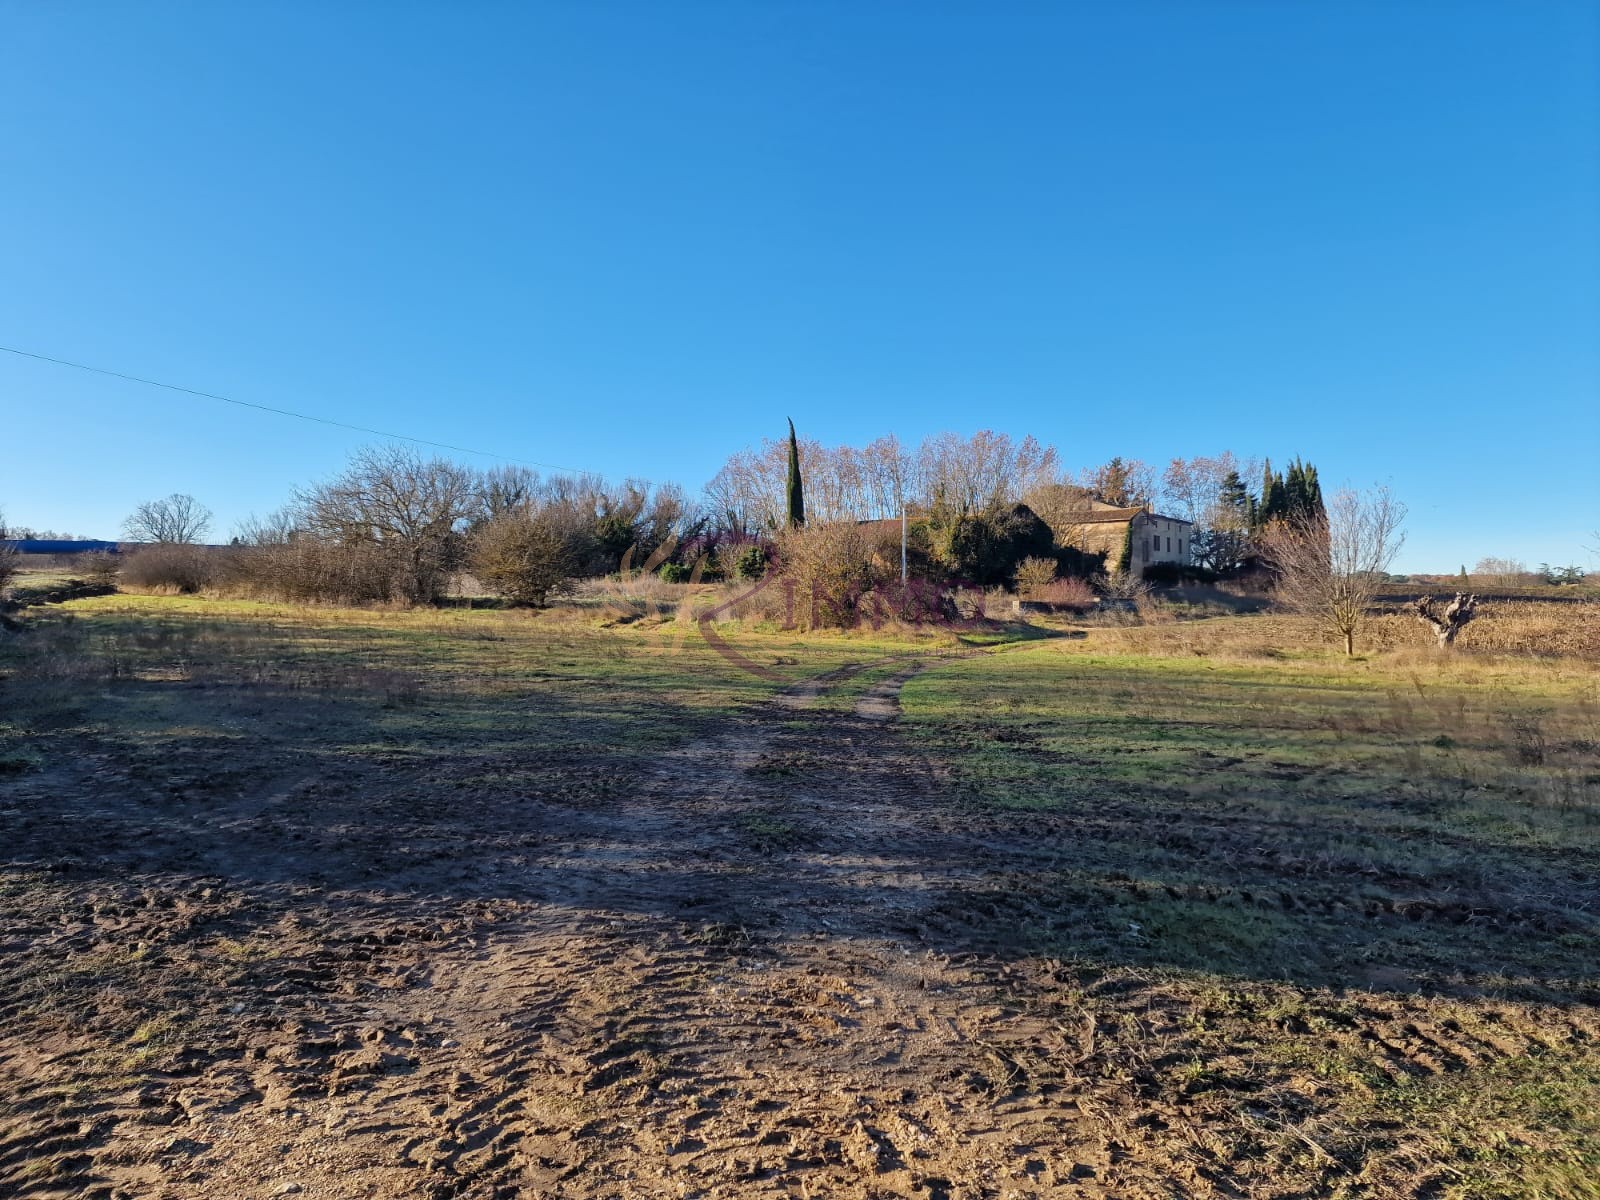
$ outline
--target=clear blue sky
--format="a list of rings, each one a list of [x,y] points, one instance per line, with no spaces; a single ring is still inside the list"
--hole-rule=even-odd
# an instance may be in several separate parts
[[[557,465],[702,484],[731,450],[782,432],[784,415],[827,443],[992,427],[1055,442],[1069,463],[1233,451],[1315,460],[1325,483],[1390,481],[1412,508],[1402,569],[1453,569],[1486,553],[1581,563],[1600,511],[1600,12],[1594,3],[978,3],[55,4],[0,2],[0,344]],[[0,504],[14,521],[110,536],[135,502],[181,489],[217,511],[219,532],[336,468],[363,437],[0,355]]]

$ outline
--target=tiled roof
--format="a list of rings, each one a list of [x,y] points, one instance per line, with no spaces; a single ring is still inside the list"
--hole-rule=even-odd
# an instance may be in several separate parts
[[[1128,523],[1141,514],[1188,525],[1187,521],[1154,513],[1148,513],[1141,507],[1115,508],[1110,507],[1069,512],[1063,516],[1063,523],[1071,524]]]
[[[1143,508],[1131,507],[1129,508],[1109,508],[1087,509],[1069,512],[1065,517],[1066,522],[1073,524],[1112,523],[1126,523],[1144,512]]]

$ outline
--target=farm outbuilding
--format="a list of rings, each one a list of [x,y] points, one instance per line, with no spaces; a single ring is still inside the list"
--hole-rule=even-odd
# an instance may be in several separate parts
[[[1137,574],[1153,564],[1164,563],[1187,565],[1192,561],[1192,525],[1188,521],[1156,513],[1147,507],[1120,507],[1096,501],[1089,507],[1073,513],[1056,533],[1058,541],[1091,552],[1105,552],[1107,564],[1117,565],[1125,545],[1129,550],[1129,570]]]

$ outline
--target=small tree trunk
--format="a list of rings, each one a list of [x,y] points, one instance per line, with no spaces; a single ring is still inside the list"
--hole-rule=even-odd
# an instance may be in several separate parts
[[[1344,632],[1345,650],[1348,657],[1353,657],[1353,644],[1354,630],[1347,630]]]
[[[1435,615],[1432,609],[1432,597],[1425,596],[1414,602],[1412,610],[1417,619],[1428,626],[1435,635],[1437,648],[1442,651],[1452,646],[1458,633],[1476,614],[1477,596],[1458,593],[1441,615]]]

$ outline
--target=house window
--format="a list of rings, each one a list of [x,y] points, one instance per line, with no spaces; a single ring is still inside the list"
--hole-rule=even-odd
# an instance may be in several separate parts
[[[1184,552],[1184,545],[1182,537],[1178,538],[1178,553],[1181,557]]]

